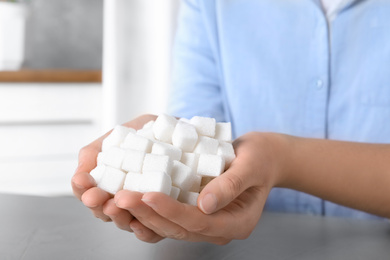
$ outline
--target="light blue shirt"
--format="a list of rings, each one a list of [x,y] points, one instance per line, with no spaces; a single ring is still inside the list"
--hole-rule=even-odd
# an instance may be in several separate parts
[[[298,136],[375,143],[390,143],[390,0],[365,0],[351,2],[341,10],[332,22],[330,31],[319,0],[187,0],[182,3],[174,51],[173,84],[168,112],[176,116],[189,118],[195,115],[215,117],[220,121],[231,121],[235,138],[250,131],[270,131]],[[343,207],[300,192],[286,189],[273,189],[266,204],[268,210],[366,218],[373,218],[369,214]]]

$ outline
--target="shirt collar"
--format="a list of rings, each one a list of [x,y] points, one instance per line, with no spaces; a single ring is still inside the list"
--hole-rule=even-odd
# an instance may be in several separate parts
[[[328,7],[328,9],[323,11],[325,12],[325,14],[330,22],[334,20],[337,16],[340,11],[346,7],[357,1],[358,0],[345,0],[335,1],[333,0]]]

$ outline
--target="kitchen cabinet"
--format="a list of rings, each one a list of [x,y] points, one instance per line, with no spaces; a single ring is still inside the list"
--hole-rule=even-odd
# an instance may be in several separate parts
[[[0,192],[40,195],[56,195],[71,194],[70,180],[77,165],[77,155],[81,147],[92,141],[102,134],[102,92],[100,72],[60,71],[40,71],[36,72],[24,71],[20,72],[0,72]]]

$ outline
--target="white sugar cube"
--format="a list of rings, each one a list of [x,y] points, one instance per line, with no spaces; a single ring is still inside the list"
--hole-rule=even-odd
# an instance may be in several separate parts
[[[135,129],[130,128],[120,125],[116,125],[118,126],[115,126],[111,133],[103,140],[102,145],[102,151],[105,151],[112,147],[118,147],[123,141],[128,134],[128,133],[132,132],[134,133],[136,132]]]
[[[142,151],[146,153],[149,153],[153,144],[153,142],[147,138],[136,134],[137,133],[129,133],[126,137],[124,141],[120,146],[121,148],[130,149]]]
[[[166,143],[172,143],[172,135],[178,120],[175,118],[171,116],[165,114],[161,114],[156,120],[153,125],[153,129],[154,135],[156,139]]]
[[[220,142],[219,147],[218,145],[217,155],[219,155],[223,157],[225,161],[225,168],[227,169],[235,158],[236,157],[235,154],[233,146],[231,143],[224,142]]]
[[[195,145],[194,153],[201,154],[216,154],[218,149],[219,144],[218,140],[209,137],[203,136],[199,136],[198,142],[196,146]]]
[[[170,194],[172,185],[171,177],[167,174],[164,172],[144,172],[142,175],[142,180],[140,186],[140,192],[162,192],[168,195]]]
[[[188,190],[192,187],[194,179],[193,176],[192,169],[189,167],[178,161],[173,161],[173,164],[171,176],[173,186],[180,188],[182,190]]]
[[[104,174],[106,166],[103,164],[99,165],[97,165],[92,171],[91,169],[90,175],[94,178],[96,183],[99,183],[101,179]]]
[[[151,120],[147,122],[147,124],[146,122],[142,128],[143,129],[149,129],[153,127],[154,121],[155,120]]]
[[[199,154],[193,153],[183,153],[180,161],[184,164],[188,166],[192,169],[193,173],[196,173],[197,171],[198,162],[199,158]]]
[[[180,189],[176,187],[172,186],[171,188],[171,192],[170,192],[169,196],[176,200],[177,200],[180,193]]]
[[[102,153],[100,156],[101,163],[105,164],[105,165],[113,167],[119,169],[121,168],[122,164],[125,154],[125,150],[122,149],[118,147],[112,147],[106,151],[102,152]]]
[[[141,172],[142,170],[145,153],[142,151],[127,149],[126,151],[125,149],[125,154],[122,165],[121,169],[127,172]]]
[[[146,129],[141,129],[137,131],[137,135],[147,138],[152,141],[155,141],[156,140],[154,136],[153,130],[152,128],[148,128]]]
[[[145,124],[142,129],[137,130],[137,134],[141,136],[145,137],[153,141],[155,141],[156,140],[154,136],[153,127],[154,121],[152,120]]]
[[[199,193],[187,191],[181,190],[178,199],[178,201],[195,206],[197,206],[197,198],[198,200]]]
[[[179,121],[176,125],[175,129],[172,135],[172,144],[177,147],[186,152],[192,152],[196,144],[198,139],[198,135],[196,130],[194,126],[190,124]]]
[[[199,160],[198,167],[197,171],[199,175],[216,177],[220,175],[224,170],[225,166],[225,162],[222,156],[217,155],[205,154],[200,154]]]
[[[129,190],[132,191],[140,191],[140,187],[142,180],[143,175],[141,173],[135,172],[128,172],[126,175],[125,181],[124,182],[123,189]]]
[[[98,184],[98,187],[112,194],[114,194],[123,188],[123,185],[126,175],[124,172],[115,168],[107,166],[104,172],[103,176]]]
[[[216,130],[214,138],[220,141],[229,142],[233,141],[232,140],[232,134],[231,123],[229,122],[225,123],[217,123],[216,126]]]
[[[192,183],[193,181],[191,188],[190,187],[189,191],[194,192],[200,192],[200,189],[202,177],[203,176],[196,174],[193,175],[193,179]]]
[[[164,155],[168,155],[169,156],[171,160],[180,160],[182,155],[182,151],[178,148],[170,144],[159,142],[155,142],[152,147],[152,154]]]
[[[169,175],[171,174],[172,166],[172,162],[169,157],[170,156],[164,155],[150,154],[146,154],[144,160],[143,165],[142,172],[154,171],[158,171],[165,172]]]
[[[104,157],[103,152],[99,152],[97,156],[97,165],[102,165],[103,164],[102,159]]]
[[[213,118],[204,117],[194,116],[190,121],[195,127],[199,135],[207,136],[209,137],[213,137],[215,136],[216,124],[216,120]]]

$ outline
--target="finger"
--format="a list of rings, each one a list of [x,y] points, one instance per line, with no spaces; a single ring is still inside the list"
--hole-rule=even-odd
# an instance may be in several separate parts
[[[86,206],[90,209],[95,216],[96,217],[101,219],[104,221],[109,221],[111,220],[109,216],[105,215],[103,212],[103,205],[111,198],[110,194],[96,187],[94,187],[90,189],[83,193],[81,200],[84,204]]]
[[[141,223],[136,219],[133,219],[130,224],[130,228],[134,231],[134,233],[139,240],[150,243],[156,243],[165,238],[163,237],[162,237],[157,234],[153,231],[147,228]]]
[[[227,205],[247,189],[253,186],[260,185],[258,175],[258,169],[265,168],[264,165],[259,165],[259,156],[262,152],[256,143],[252,141],[252,137],[248,137],[247,140],[238,139],[233,143],[235,151],[236,157],[228,169],[221,175],[214,179],[204,187],[198,198],[198,207],[206,214],[210,214],[219,210]]]
[[[262,208],[258,200],[252,192],[246,191],[238,198],[227,207],[214,213],[215,214],[206,215],[196,207],[175,201],[164,194],[152,192],[144,194],[143,200],[146,204],[153,208],[156,213],[165,218],[179,225],[190,232],[204,235],[210,237],[221,237],[229,239],[240,239],[246,236],[253,228],[257,222]]]
[[[225,244],[230,241],[226,239],[221,237],[210,237],[200,234],[189,232],[181,226],[176,224],[165,218],[156,213],[153,209],[144,203],[141,199],[143,195],[142,193],[126,191],[122,191],[116,199],[116,202],[119,207],[125,208],[131,212],[138,221],[144,225],[143,231],[145,227],[161,237],[165,237],[174,239],[179,240],[183,240],[187,241],[198,242],[203,241],[218,244]],[[167,195],[168,199],[174,200]],[[128,198],[132,197],[132,199]]]
[[[115,202],[118,207],[124,209],[128,210],[136,219],[146,227],[150,229],[159,235],[163,237],[171,237],[165,231],[179,228],[181,231],[174,231],[177,233],[181,232],[186,233],[182,228],[167,221],[167,223],[157,222],[159,221],[153,221],[153,218],[158,217],[162,218],[157,214],[148,206],[143,203],[141,199],[142,199],[143,193],[135,192],[124,190],[118,192],[115,196]],[[182,234],[182,239],[183,239],[186,234]],[[174,226],[170,225],[173,224]]]
[[[115,224],[118,228],[131,232],[133,232],[133,231],[130,227],[130,222],[135,218],[129,213],[131,212],[118,208],[115,204],[115,203],[113,199],[109,199],[103,206],[103,213],[111,219]]]
[[[97,163],[96,161],[98,153],[101,151],[101,145],[102,141],[108,133],[101,137],[90,144],[82,148],[79,153],[79,163],[74,175],[72,178],[71,183],[74,195],[79,199],[81,199],[82,194],[87,190],[97,185],[93,177],[89,174],[91,170],[95,168]]]
[[[201,210],[206,214],[211,214],[226,206],[246,190],[253,185],[254,181],[253,178],[253,174],[250,170],[246,170],[247,166],[242,164],[238,161],[233,161],[230,167],[226,172],[214,179],[206,185],[200,194],[198,200],[198,205]]]
[[[80,200],[84,192],[91,188],[96,186],[96,183],[93,177],[87,172],[79,172],[81,173],[76,173],[72,178],[71,184],[74,195]]]

